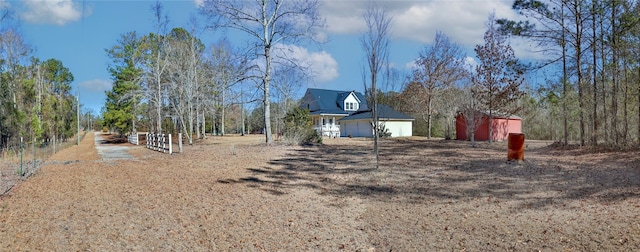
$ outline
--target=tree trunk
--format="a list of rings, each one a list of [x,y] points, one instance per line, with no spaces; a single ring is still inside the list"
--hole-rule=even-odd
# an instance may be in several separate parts
[[[265,67],[265,74],[263,78],[263,86],[264,90],[263,97],[264,110],[265,132],[265,138],[267,144],[273,144],[273,139],[271,133],[271,118],[270,113],[271,115],[270,102],[270,90],[271,68],[271,63],[270,46],[266,45],[264,49],[265,55],[266,66]]]
[[[582,4],[582,0],[575,0],[574,3],[575,31],[575,47],[574,45],[576,63],[577,77],[578,98],[579,102],[579,113],[580,135],[580,145],[583,146],[585,145],[585,117],[584,113],[585,109],[583,85],[582,80],[582,43],[581,41],[583,29],[582,18],[582,10],[581,8]]]
[[[598,100],[597,77],[597,44],[596,40],[597,36],[596,31],[597,26],[596,23],[596,4],[595,0],[592,0],[592,53],[593,66],[592,67],[592,77],[593,85],[592,83],[593,99],[592,122],[591,142],[593,146],[597,146],[598,136],[598,119],[597,115],[598,105]]]
[[[623,117],[624,119],[623,124],[623,133],[622,144],[625,146],[629,145],[627,140],[629,131],[629,127],[628,122],[629,124],[628,109],[628,94],[629,90],[628,79],[628,69],[626,69],[628,65],[625,58],[624,71],[624,76],[623,74],[624,82],[623,104]]]
[[[373,123],[374,139],[374,152],[376,159],[376,169],[380,168],[379,167],[379,133],[378,135],[379,127],[379,123],[377,107],[378,102],[377,93],[377,84],[376,86],[377,78],[377,73],[376,71],[372,71],[371,82],[372,80],[372,88],[373,102],[372,113],[373,119],[374,125]]]
[[[194,129],[193,120],[193,106],[191,102],[188,102],[188,121],[189,131],[188,135],[189,145],[192,145],[193,143],[193,133]]]
[[[613,143],[616,148],[619,144],[618,121],[618,99],[617,95],[618,91],[618,79],[617,77],[618,73],[617,50],[617,46],[616,44],[617,40],[617,36],[616,32],[617,28],[615,24],[616,12],[615,3],[613,0],[612,3],[611,22],[612,28],[611,44],[612,52],[612,63],[613,70],[611,75],[612,77],[612,86],[613,84],[611,109],[612,123],[611,128],[613,136]]]
[[[244,106],[244,102],[243,89],[241,86],[241,113],[242,129],[241,136],[244,136],[246,131],[245,128],[245,123]]]
[[[607,105],[607,100],[606,73],[606,65],[605,42],[604,16],[601,16],[599,24],[600,28],[600,42],[601,40],[600,51],[601,61],[603,65],[602,70],[600,75],[601,77],[601,85],[602,83],[601,93],[603,124],[602,123],[603,128],[602,130],[605,143],[609,143],[610,135],[609,124],[608,120]]]
[[[225,132],[225,89],[224,84],[221,93],[221,116],[220,114],[221,120],[221,127],[220,132],[221,136],[224,136]]]
[[[477,125],[475,121],[476,118],[475,113],[475,108],[474,106],[472,113],[473,113],[472,116],[471,122],[472,120],[471,126],[472,124],[471,134],[471,138],[472,148],[474,148],[476,147],[475,138],[475,131],[477,127]]]
[[[195,130],[197,134],[197,139],[201,139],[201,135],[200,128],[201,130],[200,123],[201,123],[200,118],[200,113],[199,98],[196,98],[196,111],[195,120],[196,118]]]
[[[638,114],[637,137],[637,145],[640,146],[640,67],[638,67],[638,75],[639,79],[637,80],[638,82],[638,96],[637,98]]]
[[[179,119],[180,127],[181,127],[181,131],[184,133],[188,140],[190,145],[192,144],[192,137],[190,132],[188,132],[187,123],[186,124],[183,118]]]
[[[566,37],[564,19],[565,19],[564,14],[564,6],[562,6],[561,12],[562,18],[561,16],[562,26],[562,39],[561,43],[562,53],[563,77],[562,81],[563,89],[562,99],[563,121],[563,132],[564,138],[563,136],[564,145],[567,146],[568,144],[569,133],[568,130],[568,112],[567,103],[568,89],[567,69],[566,42],[565,35]]]
[[[156,95],[156,114],[157,118],[156,125],[156,133],[161,134],[162,132],[162,123],[163,119],[162,112],[162,94],[161,79],[158,73],[156,73],[156,79],[157,91],[155,95]]]
[[[429,97],[428,96],[427,107],[427,118],[428,130],[428,134],[427,138],[430,139],[431,139],[432,134],[432,101],[431,97]],[[430,93],[429,95],[430,96]]]
[[[493,109],[493,96],[491,93],[489,96],[489,109],[488,128],[488,133],[489,137],[488,141],[490,144],[493,140],[493,129],[492,125],[493,113],[492,115]],[[474,130],[475,132],[475,129]]]
[[[203,108],[202,115],[202,128],[201,126],[202,130],[203,137],[204,139],[208,138],[206,136],[206,113],[204,109]]]
[[[492,113],[492,109],[489,109],[488,125],[489,135],[489,143],[493,142],[493,125],[492,118],[493,120]]]

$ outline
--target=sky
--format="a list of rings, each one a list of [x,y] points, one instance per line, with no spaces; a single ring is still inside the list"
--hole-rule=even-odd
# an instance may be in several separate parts
[[[132,31],[142,35],[155,31],[151,7],[155,0],[37,0],[0,0],[0,5],[8,6],[13,12],[25,42],[34,49],[34,56],[42,60],[53,58],[60,60],[74,74],[73,94],[79,93],[84,110],[98,114],[104,105],[105,91],[111,89],[112,81],[107,69],[111,61],[104,50],[115,45],[120,35]],[[497,18],[517,19],[517,15],[510,7],[513,0],[439,0],[431,1],[390,0],[386,1],[375,1],[377,5],[384,8],[392,19],[390,33],[389,58],[392,65],[402,73],[410,73],[414,62],[423,48],[433,41],[436,32],[441,31],[465,50],[471,63],[474,59],[473,46],[483,43],[485,27],[489,14],[494,10]],[[320,13],[326,21],[326,28],[321,31],[327,38],[327,42],[322,44],[288,45],[297,58],[305,58],[314,68],[314,78],[301,88],[302,92],[308,88],[316,88],[363,91],[362,68],[364,61],[364,55],[360,40],[366,29],[362,16],[368,5],[368,1],[360,0],[321,0]],[[198,17],[202,23],[207,21],[197,12],[202,0],[161,1],[169,18],[169,27],[187,27],[190,17]],[[206,46],[216,42],[225,34],[220,32],[204,31],[199,37]],[[527,43],[513,43],[518,58],[535,58]],[[241,38],[227,32],[228,40],[234,43],[242,43]]]

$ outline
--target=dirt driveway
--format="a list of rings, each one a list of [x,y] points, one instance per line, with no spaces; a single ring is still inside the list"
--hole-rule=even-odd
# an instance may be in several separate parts
[[[524,164],[505,163],[505,143],[481,144],[479,148],[470,148],[466,142],[414,139],[386,140],[382,142],[380,169],[374,169],[369,139],[329,139],[324,146],[294,147],[260,145],[262,136],[216,137],[185,147],[185,154],[169,155],[122,143],[133,159],[102,159],[94,146],[102,142],[88,134],[81,144],[56,154],[52,159],[74,161],[49,164],[0,199],[0,250],[11,251],[56,250],[143,251],[298,251],[302,250],[345,251],[491,251],[500,250],[523,251],[640,251],[640,167],[640,152],[603,153],[581,150],[559,150],[539,144],[529,144]]]
[[[104,134],[96,132],[94,136],[95,147],[102,160],[108,162],[108,161],[123,160],[136,160],[129,152],[130,146],[114,139],[112,135],[108,134]]]

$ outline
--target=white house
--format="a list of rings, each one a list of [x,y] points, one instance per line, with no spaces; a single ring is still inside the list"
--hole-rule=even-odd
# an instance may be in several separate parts
[[[390,107],[385,105],[378,105],[377,108],[379,125],[381,129],[386,129],[391,135],[391,137],[403,137],[412,136],[412,125],[414,118],[396,111]],[[340,128],[342,136],[362,137],[373,137],[374,132],[373,127],[373,118],[371,110],[357,112],[340,120],[341,128]]]
[[[301,107],[309,109],[315,128],[321,136],[337,137],[340,136],[344,137],[348,136],[357,137],[373,137],[371,109],[367,105],[365,98],[361,93],[354,91],[341,91],[309,88],[306,92],[301,101]],[[381,123],[391,132],[392,137],[401,136],[411,136],[413,118],[400,113],[387,106],[379,106],[378,113]]]

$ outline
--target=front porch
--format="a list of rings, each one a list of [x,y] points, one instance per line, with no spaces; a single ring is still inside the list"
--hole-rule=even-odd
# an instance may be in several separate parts
[[[324,136],[332,137],[335,138],[340,137],[340,126],[338,125],[323,125],[325,126],[315,127],[315,129],[319,135]]]
[[[314,128],[318,133],[321,136],[331,137],[335,138],[340,137],[340,126],[337,122],[337,119],[344,117],[342,115],[338,117],[334,116],[321,115],[319,116],[313,117]]]

